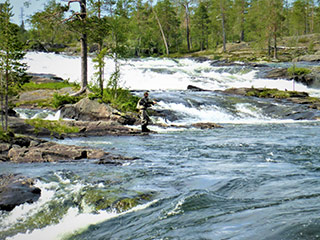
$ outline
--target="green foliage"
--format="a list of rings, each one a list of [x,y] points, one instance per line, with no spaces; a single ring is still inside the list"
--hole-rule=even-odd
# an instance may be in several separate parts
[[[51,108],[53,107],[52,103],[52,99],[37,99],[39,100],[22,101],[17,102],[15,105],[15,107],[24,106],[32,106],[40,108]]]
[[[79,132],[79,128],[75,127],[71,127],[64,124],[60,121],[52,121],[40,119],[28,119],[27,118],[26,123],[34,127],[34,131],[35,133],[39,133],[41,130],[42,129],[46,129],[50,131],[52,136],[55,133],[60,135],[62,134],[71,133],[75,133]]]
[[[110,104],[110,105],[115,108],[122,112],[136,112],[136,107],[138,100],[139,102],[139,97],[132,95],[129,90],[120,88],[114,91],[113,90],[109,88],[104,90],[103,98],[101,99],[101,96],[99,91],[97,88],[93,88],[92,90],[96,93],[89,95],[89,99],[93,99],[100,98],[103,103]]]
[[[3,131],[3,130],[0,126],[0,143],[1,141],[5,142],[9,142],[12,137],[11,138],[12,133],[9,131]]]
[[[80,87],[76,84],[67,82],[68,81],[58,82],[38,83],[33,82],[31,82],[33,81],[26,83],[23,85],[22,86],[22,90],[25,91],[29,91],[42,89],[57,90],[68,87],[73,87],[77,88]]]
[[[15,95],[16,91],[16,87],[20,85],[25,78],[26,64],[21,62],[25,54],[23,51],[23,44],[19,38],[19,33],[20,29],[17,25],[10,23],[10,18],[13,16],[12,11],[12,7],[10,6],[10,2],[6,0],[5,3],[0,5],[0,106],[1,110],[6,114],[1,118],[2,122],[2,127],[6,132],[8,129],[8,116],[7,112],[9,105],[9,96]]]
[[[289,75],[292,76],[299,76],[308,74],[312,72],[311,69],[306,68],[302,68],[294,66],[291,67],[287,69],[289,70],[287,70]]]
[[[284,99],[292,97],[300,96],[304,96],[304,94],[302,93],[300,94],[299,92],[295,91],[284,91],[276,89],[267,89],[269,88],[261,89],[251,88],[248,92],[247,90],[246,96],[256,97],[263,98],[273,98]]]
[[[66,104],[73,104],[79,101],[84,97],[82,96],[71,96],[68,94],[64,95],[60,95],[56,93],[54,93],[52,103],[53,107],[58,108]]]

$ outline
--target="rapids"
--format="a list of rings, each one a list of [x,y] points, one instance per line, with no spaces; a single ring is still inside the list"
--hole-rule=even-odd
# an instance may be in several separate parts
[[[144,89],[151,90],[150,97],[158,100],[154,110],[164,114],[152,119],[156,122],[180,125],[201,122],[217,122],[224,127],[210,130],[151,127],[157,133],[146,136],[115,137],[111,136],[56,140],[60,143],[90,146],[121,154],[139,158],[122,166],[98,165],[91,161],[64,163],[0,164],[0,173],[18,173],[37,179],[36,185],[43,190],[38,202],[18,206],[11,212],[0,212],[0,239],[102,239],[278,239],[320,239],[320,122],[306,118],[302,121],[297,120],[305,108],[282,101],[231,96],[227,96],[218,92],[190,92],[185,90],[188,84],[211,90],[221,90],[231,87],[260,87],[292,89],[292,82],[284,80],[269,80],[259,77],[261,69],[244,67],[216,67],[207,62],[200,63],[190,59],[131,59],[121,63],[121,83],[140,97]],[[28,53],[26,57],[30,72],[36,73],[55,74],[71,81],[79,81],[78,75],[80,62],[78,58],[52,54]],[[51,119],[59,117],[59,113],[27,111],[20,109],[19,113],[26,118],[40,116]],[[320,90],[296,84],[296,90],[306,91],[315,96],[320,96]],[[112,73],[113,63],[108,59],[107,73]],[[94,68],[90,62],[90,76]],[[313,115],[319,116],[319,112],[314,110]]]

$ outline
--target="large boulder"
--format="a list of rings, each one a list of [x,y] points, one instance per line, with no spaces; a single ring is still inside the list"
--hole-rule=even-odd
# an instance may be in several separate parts
[[[89,98],[85,98],[75,104],[64,106],[61,110],[61,117],[70,119],[86,121],[114,121],[124,125],[131,125],[135,123],[135,119],[129,116],[121,114],[119,111],[104,103],[100,103],[96,100],[90,100]]]
[[[32,203],[38,200],[41,194],[41,190],[37,187],[34,186],[34,180],[32,179],[17,175],[9,174],[4,175],[0,175],[0,210],[10,211],[20,204],[28,203]]]

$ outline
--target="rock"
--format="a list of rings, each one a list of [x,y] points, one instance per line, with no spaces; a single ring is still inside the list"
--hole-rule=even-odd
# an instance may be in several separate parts
[[[187,90],[196,91],[209,91],[192,85],[188,85],[187,88]]]
[[[273,69],[268,72],[267,73],[265,77],[267,78],[276,79],[289,79],[288,71],[287,68],[277,68]]]
[[[104,150],[93,149],[85,147],[77,146],[63,145],[51,142],[47,142],[36,145],[38,146],[21,147],[17,146],[18,147],[12,147],[8,152],[8,157],[11,162],[19,163],[23,163],[28,162],[26,163],[37,162],[51,162],[68,161],[84,159],[97,159],[102,158],[105,154]]]
[[[84,121],[114,121],[124,125],[132,125],[135,123],[136,119],[130,116],[126,115],[122,115],[119,111],[104,103],[100,103],[96,100],[90,100],[89,98],[85,98],[73,105],[68,105],[64,106],[61,110],[61,118],[65,118]]]
[[[70,145],[65,145],[36,138],[32,137],[24,136],[25,137],[14,137],[7,142],[0,142],[0,148],[1,152],[0,156],[0,160],[5,161],[10,161],[16,163],[48,162],[74,161],[78,160],[87,159],[95,159],[99,160],[108,159],[129,159],[121,156],[115,156],[107,152],[104,152],[103,150],[86,147]]]
[[[293,61],[297,62],[301,61],[305,61],[310,62],[320,61],[320,55],[302,55],[304,56],[300,56],[294,59]]]
[[[217,128],[221,128],[223,127],[215,123],[205,122],[207,123],[197,123],[190,125],[193,127],[203,129],[210,129]]]
[[[0,175],[0,210],[10,211],[20,204],[28,203],[32,203],[38,200],[41,194],[41,190],[34,186],[34,180],[32,179],[17,175],[10,174],[8,175]]]
[[[230,88],[225,90],[222,92],[229,94],[240,95],[245,96],[247,93],[249,88]]]
[[[137,158],[126,157],[119,155],[112,155],[106,154],[103,158],[98,161],[97,164],[112,165],[122,165],[128,162],[139,159]]]

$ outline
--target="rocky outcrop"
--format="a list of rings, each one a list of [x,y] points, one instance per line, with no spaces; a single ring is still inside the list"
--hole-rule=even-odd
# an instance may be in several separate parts
[[[288,72],[288,68],[275,68],[268,71],[264,77],[266,78],[275,79],[280,79],[295,80],[295,81],[303,84],[310,87],[320,87],[320,72],[318,68],[316,68],[310,67],[312,68],[308,68],[312,71],[309,73],[304,74],[296,75],[298,74],[292,75],[291,76]]]
[[[48,162],[52,162],[73,161],[85,159],[96,159],[102,161],[111,161],[117,158],[117,163],[122,160],[128,160],[128,158],[120,156],[115,156],[110,153],[102,151],[103,150],[86,147],[70,145],[65,145],[36,138],[28,136],[21,136],[17,137],[13,137],[8,141],[0,141],[0,146],[1,152],[0,159],[3,161],[8,161],[16,163]]]
[[[119,111],[104,103],[100,103],[96,100],[90,100],[89,98],[85,98],[75,104],[64,106],[61,110],[61,118],[65,118],[84,121],[112,121],[117,122],[124,125],[132,125],[135,123],[136,119],[130,116],[121,114]]]
[[[298,57],[292,60],[295,62],[304,61],[309,62],[313,62],[320,61],[320,54],[316,54],[312,55],[303,55]]]
[[[67,133],[59,135],[58,133],[51,132],[47,129],[43,128],[38,129],[36,133],[34,127],[26,123],[25,120],[15,117],[10,117],[9,120],[10,129],[14,132],[18,134],[24,134],[32,136],[41,137],[54,137],[60,139],[67,137],[78,137],[93,136],[114,135],[119,136],[138,135],[142,132],[124,125],[117,122],[111,121],[60,121],[60,123],[71,127],[77,127],[80,131],[76,133]],[[0,153],[0,160],[1,158],[1,151]]]
[[[0,210],[10,211],[20,204],[28,203],[32,203],[38,200],[41,194],[41,190],[34,186],[34,179],[24,177],[18,175],[10,174],[8,175],[0,175]]]
[[[289,101],[293,103],[299,104],[306,105],[310,108],[320,110],[320,99],[311,97],[309,97],[309,94],[305,92],[289,91],[282,91],[277,89],[257,88],[229,88],[231,89],[226,89],[223,93],[239,95],[246,96],[264,98],[272,98],[281,99]]]

